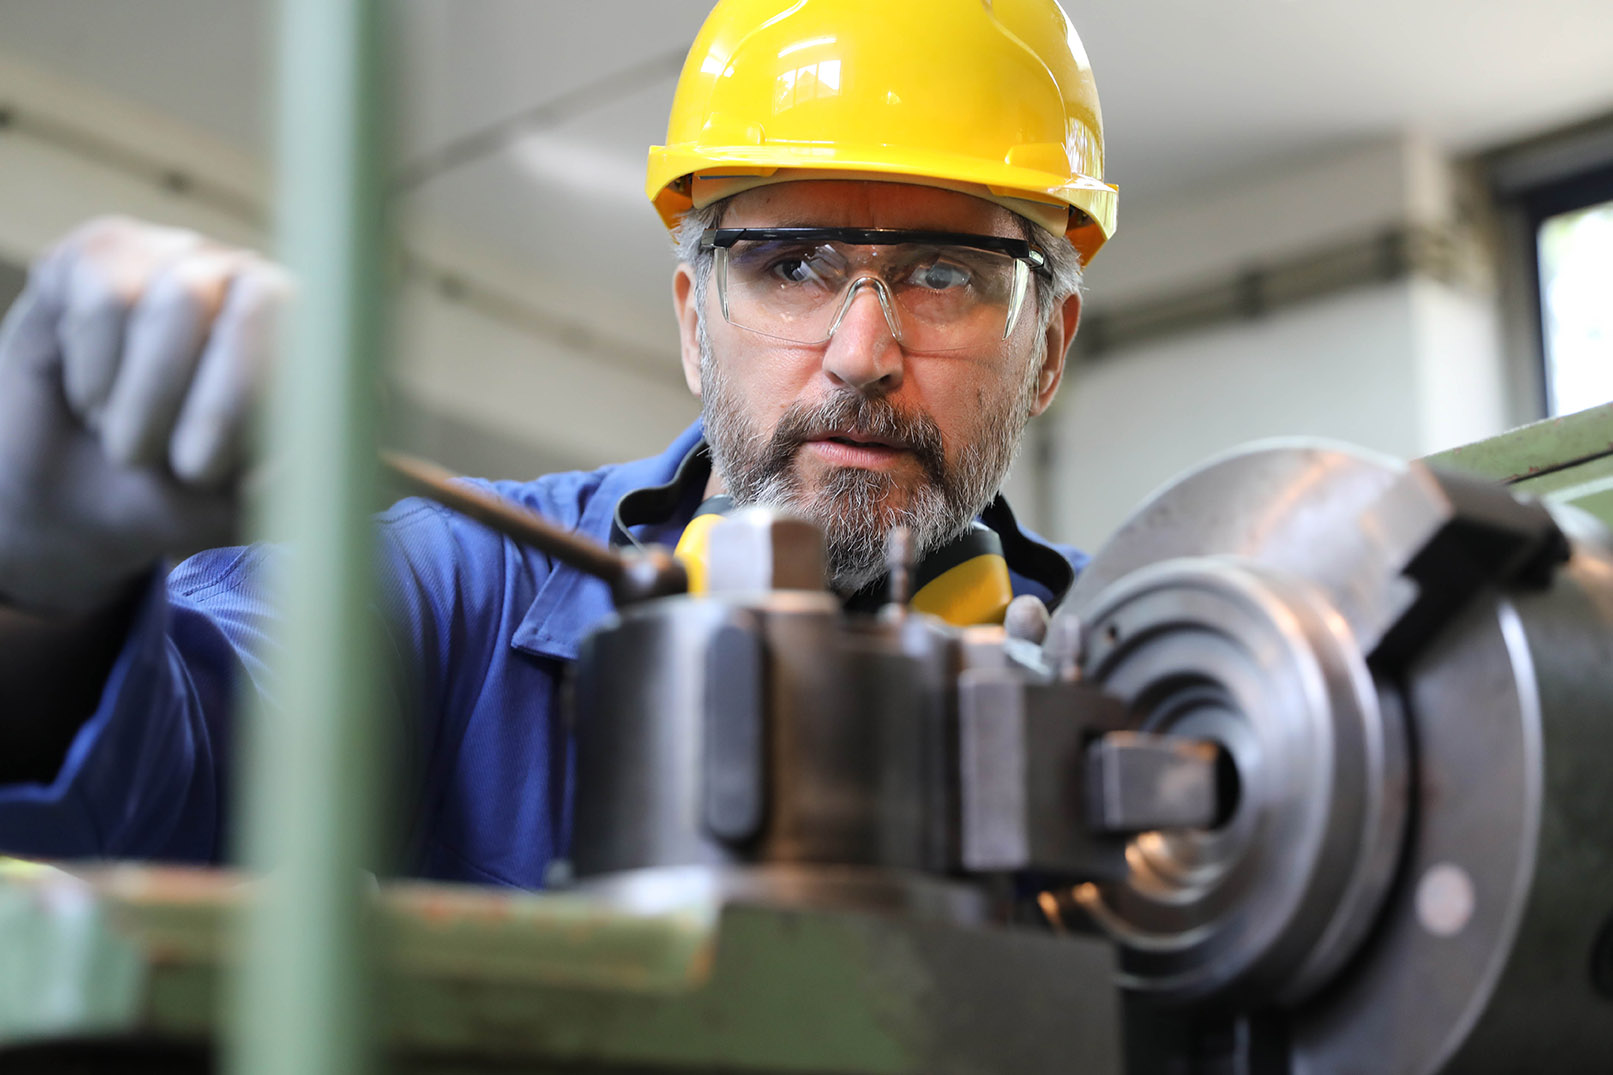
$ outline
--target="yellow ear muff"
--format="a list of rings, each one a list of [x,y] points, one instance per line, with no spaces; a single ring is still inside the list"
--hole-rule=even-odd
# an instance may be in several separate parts
[[[695,595],[704,594],[707,588],[708,545],[711,530],[723,517],[720,510],[707,511],[703,510],[692,518],[680,538],[673,554],[684,566],[688,580],[688,593]]]
[[[948,568],[919,588],[910,601],[913,610],[934,615],[956,626],[1002,623],[1007,608],[1014,596],[1006,561],[1000,552],[986,552],[972,557]]]

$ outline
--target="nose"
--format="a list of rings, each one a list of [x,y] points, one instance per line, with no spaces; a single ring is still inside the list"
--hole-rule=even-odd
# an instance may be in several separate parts
[[[897,338],[899,326],[895,309],[877,278],[866,277],[853,282],[835,323],[823,359],[824,373],[838,383],[862,392],[889,392],[901,387],[905,355]]]

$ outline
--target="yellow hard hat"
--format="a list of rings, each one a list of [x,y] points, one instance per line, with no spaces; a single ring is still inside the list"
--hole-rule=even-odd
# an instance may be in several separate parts
[[[719,177],[781,177],[780,171],[911,178],[1033,204],[1054,215],[1086,263],[1115,231],[1117,188],[1103,182],[1102,122],[1096,90],[1083,45],[1054,0],[719,0],[689,51],[676,91],[665,145],[649,149],[646,190],[668,228],[702,199],[695,183]]]

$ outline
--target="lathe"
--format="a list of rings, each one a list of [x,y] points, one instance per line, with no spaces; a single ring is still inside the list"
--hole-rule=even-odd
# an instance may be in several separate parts
[[[559,892],[542,896],[387,883],[377,898],[385,1040],[400,1070],[1403,1073],[1613,1068],[1613,559],[1613,407],[1409,464],[1338,446],[1296,442],[1262,444],[1204,463],[1147,502],[1102,547],[1050,622],[1011,614],[1008,628],[954,628],[903,608],[904,549],[893,543],[893,602],[877,616],[849,616],[823,587],[818,535],[799,521],[741,512],[712,531],[707,593],[628,600],[587,642],[573,685],[578,761],[573,860]],[[0,889],[1,1036],[16,1071],[60,1062],[203,1064],[239,881],[225,874],[132,867],[22,870]]]

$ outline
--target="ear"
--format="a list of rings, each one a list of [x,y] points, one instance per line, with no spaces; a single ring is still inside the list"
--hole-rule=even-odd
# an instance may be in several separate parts
[[[1038,379],[1036,396],[1031,407],[1031,416],[1037,416],[1045,411],[1055,396],[1064,371],[1066,354],[1078,328],[1082,305],[1081,294],[1075,293],[1068,297],[1046,327],[1046,349]]]
[[[698,338],[698,312],[695,307],[693,269],[687,264],[680,263],[674,273],[672,284],[675,311],[679,326],[681,359],[686,382],[691,392],[697,397],[701,396],[700,353]]]

